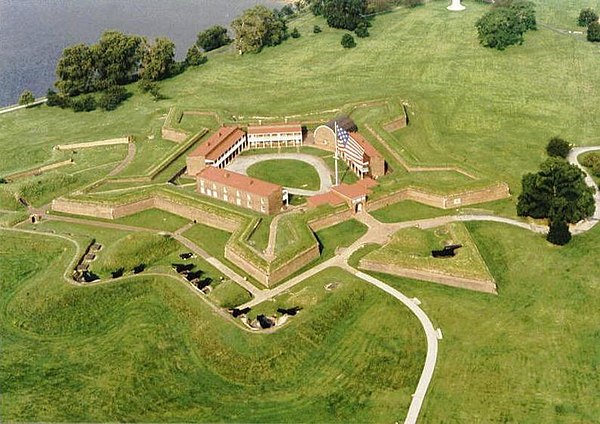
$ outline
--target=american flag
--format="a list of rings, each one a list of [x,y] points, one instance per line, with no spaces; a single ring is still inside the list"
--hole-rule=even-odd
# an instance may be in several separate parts
[[[340,145],[345,148],[350,139],[350,136],[348,132],[343,128],[338,126],[337,128],[338,140],[338,144],[342,144]]]

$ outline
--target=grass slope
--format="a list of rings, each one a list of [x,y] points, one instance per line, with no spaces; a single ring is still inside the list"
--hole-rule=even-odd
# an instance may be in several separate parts
[[[425,346],[416,319],[381,292],[368,287],[347,273],[335,269],[319,274],[302,288],[320,293],[320,302],[310,305],[284,329],[272,335],[262,336],[248,333],[217,316],[181,283],[142,277],[119,283],[83,288],[71,287],[58,277],[72,253],[63,243],[37,237],[3,234],[4,250],[0,263],[3,277],[0,283],[0,306],[3,354],[0,358],[0,385],[3,389],[3,421],[226,421],[230,422],[335,421],[395,421],[404,415],[420,371]],[[341,283],[336,291],[323,293],[326,282]],[[28,251],[33,248],[39,260],[32,265]],[[384,314],[386,320],[374,320],[372,316]]]

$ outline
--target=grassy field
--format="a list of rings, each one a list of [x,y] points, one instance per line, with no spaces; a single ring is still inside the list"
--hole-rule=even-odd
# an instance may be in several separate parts
[[[169,232],[173,232],[189,223],[190,221],[180,216],[172,214],[168,212],[156,209],[151,209],[120,218],[110,221],[118,224],[122,224],[142,227]]]
[[[309,190],[319,190],[320,186],[320,179],[316,170],[310,165],[302,161],[285,159],[279,160],[270,160],[257,163],[250,166],[247,170],[249,176],[291,188],[299,188]]]
[[[397,265],[404,268],[430,271],[443,274],[467,278],[484,279],[488,281],[491,277],[487,267],[469,233],[463,223],[452,223],[437,228],[425,230],[414,228],[403,229],[394,234],[390,242],[381,248],[366,255],[363,259],[383,264]],[[440,249],[450,244],[460,244],[464,247],[456,250],[456,257],[440,259],[431,257],[431,251]]]
[[[311,292],[317,302],[304,302],[305,310],[281,331],[267,336],[252,335],[217,316],[181,283],[141,277],[119,283],[83,288],[70,287],[58,277],[73,252],[62,243],[21,235],[3,234],[3,253],[0,258],[2,272],[0,306],[3,354],[0,358],[0,384],[3,388],[3,418],[12,421],[224,421],[232,422],[299,421],[394,421],[402,418],[419,374],[424,345],[416,319],[379,291],[365,286],[348,274],[334,269],[318,275],[299,289],[301,293]],[[325,292],[323,284],[337,282],[337,290]],[[32,263],[24,250],[34,251],[38,260]],[[386,320],[374,320],[373,315],[386,316]]]
[[[279,333],[263,336],[252,335],[221,319],[179,280],[144,275],[93,287],[74,288],[59,279],[73,254],[71,245],[48,238],[0,232],[0,386],[2,390],[2,421],[126,421],[387,422],[402,421],[422,365],[425,341],[415,318],[394,301],[342,271],[329,269],[253,312],[272,313],[275,306],[301,306],[305,309]],[[0,116],[0,176],[63,158],[51,146],[133,135],[137,146],[136,158],[121,176],[141,175],[178,148],[159,136],[168,108],[215,111],[227,120],[314,113],[379,98],[407,104],[410,127],[388,134],[382,127],[394,113],[387,107],[358,108],[351,113],[366,137],[379,147],[379,141],[363,129],[368,123],[390,147],[411,164],[458,166],[478,176],[475,181],[454,172],[408,173],[385,151],[393,172],[380,180],[380,191],[409,185],[447,192],[498,180],[509,182],[514,199],[475,207],[513,216],[522,173],[537,170],[549,138],[557,134],[577,145],[600,145],[600,58],[597,47],[578,35],[558,33],[543,24],[573,31],[581,7],[600,7],[597,0],[537,0],[539,31],[527,33],[525,43],[502,52],[480,48],[473,24],[489,7],[470,0],[464,13],[447,13],[445,1],[377,16],[368,39],[359,39],[356,49],[343,50],[339,43],[342,32],[328,28],[322,18],[303,16],[293,23],[303,35],[256,55],[239,55],[231,48],[212,53],[207,64],[160,83],[165,99],[155,102],[131,85],[133,96],[114,112],[80,113],[42,106]],[[422,419],[423,423],[520,422],[593,423],[600,415],[600,350],[598,282],[600,227],[559,248],[548,244],[542,236],[499,224],[473,223],[466,226],[498,284],[498,297],[383,275],[378,276],[423,303],[423,307],[444,333],[432,388],[426,399]],[[14,195],[22,195],[37,206],[106,175],[126,155],[124,146],[78,151],[73,166],[13,183],[0,185],[0,210],[22,210]],[[100,241],[116,266],[128,233],[56,222],[44,222],[38,228],[72,234],[79,242]],[[316,233],[322,248],[322,260],[334,256],[336,247],[349,245],[366,231],[357,221],[349,221]],[[231,234],[198,224],[185,234],[217,258],[223,259],[223,248]],[[439,211],[405,202],[374,213],[383,222],[435,216]],[[223,307],[248,297],[236,285],[218,283],[209,298]],[[183,221],[150,211],[124,223],[173,228]],[[166,273],[182,248],[171,245],[153,259],[151,269]],[[179,125],[188,131],[213,124],[203,117],[185,116]],[[220,274],[198,259],[196,265],[217,282]],[[127,255],[144,261],[135,242]],[[369,245],[351,259],[376,253]],[[420,247],[441,241],[430,233]],[[325,293],[326,283],[338,283],[338,289]],[[331,154],[320,152],[326,162],[332,167]],[[314,114],[325,121],[334,113]],[[315,23],[324,31],[312,34]],[[2,212],[2,221],[14,215]]]
[[[598,370],[600,366],[600,334],[597,323],[600,319],[599,281],[597,276],[600,260],[594,253],[600,248],[600,227],[576,239],[563,249],[551,245],[541,236],[502,224],[486,223],[471,223],[467,226],[497,282],[499,296],[489,295],[383,275],[377,276],[396,287],[408,296],[416,296],[423,302],[422,306],[443,332],[444,338],[440,343],[440,353],[431,391],[426,400],[422,423],[502,422],[529,423],[595,423],[600,413]],[[453,403],[461,408],[449,408]]]

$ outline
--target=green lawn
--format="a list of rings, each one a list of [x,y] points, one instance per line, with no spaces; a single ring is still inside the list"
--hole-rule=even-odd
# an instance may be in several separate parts
[[[501,224],[491,223],[468,223],[468,228],[498,284],[498,296],[467,291],[425,282],[414,281],[380,274],[379,278],[393,285],[410,297],[416,296],[423,302],[421,306],[443,332],[433,384],[426,400],[422,423],[502,422],[595,423],[600,412],[598,368],[600,370],[600,335],[597,324],[600,319],[599,281],[597,277],[600,261],[595,253],[600,247],[600,226],[582,236],[577,237],[566,247],[551,246],[542,236]],[[449,409],[448,405],[462,405]]]
[[[189,223],[190,221],[178,215],[175,215],[168,212],[156,209],[151,209],[110,221],[115,223],[142,227],[169,232],[173,232]]]
[[[3,233],[5,254],[0,255],[0,306],[3,354],[0,358],[0,384],[3,388],[3,418],[8,421],[180,421],[275,422],[288,421],[353,422],[402,420],[422,366],[424,343],[418,321],[394,300],[339,270],[329,270],[306,282],[302,289],[304,310],[283,329],[269,336],[262,336],[243,331],[215,314],[182,283],[141,276],[113,284],[81,288],[68,285],[58,277],[73,252],[66,244],[43,238]],[[326,293],[323,285],[336,282],[337,289]],[[386,316],[386,320],[374,320],[373,315]],[[31,253],[35,253],[38,261],[30,262]],[[308,302],[310,296],[319,302]]]
[[[285,159],[279,160],[268,160],[251,165],[247,170],[247,174],[252,177],[284,186],[290,188],[298,188],[308,190],[319,190],[320,186],[320,179],[318,173],[311,165],[301,161]]]
[[[446,210],[437,208],[411,201],[403,201],[390,205],[372,212],[371,215],[381,222],[388,223],[407,221],[417,219],[421,219],[432,218],[445,215],[454,214],[456,210]]]
[[[367,226],[356,220],[352,219],[336,225],[326,228],[315,233],[321,247],[321,260],[325,260],[334,256],[336,247],[345,247],[349,246],[367,232]]]
[[[440,227],[424,230],[417,228],[408,228],[400,230],[394,234],[390,242],[381,248],[366,255],[363,259],[377,263],[395,265],[405,268],[428,271],[461,277],[489,280],[491,277],[487,267],[468,231],[462,223],[451,223]],[[440,249],[449,244],[460,244],[464,246],[456,250],[456,256],[451,258],[435,258],[431,257],[431,251]]]

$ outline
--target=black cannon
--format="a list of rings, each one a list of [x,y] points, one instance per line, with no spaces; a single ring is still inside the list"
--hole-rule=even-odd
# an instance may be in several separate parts
[[[302,308],[298,306],[290,308],[278,308],[277,311],[278,312],[285,315],[295,316]]]
[[[248,307],[241,309],[235,308],[231,311],[232,315],[236,318],[241,315],[246,314],[249,312],[250,312],[251,308],[249,307]]]
[[[435,258],[441,258],[454,257],[457,249],[462,247],[462,245],[458,244],[454,244],[456,245],[449,245],[440,250],[432,250],[432,256]]]

